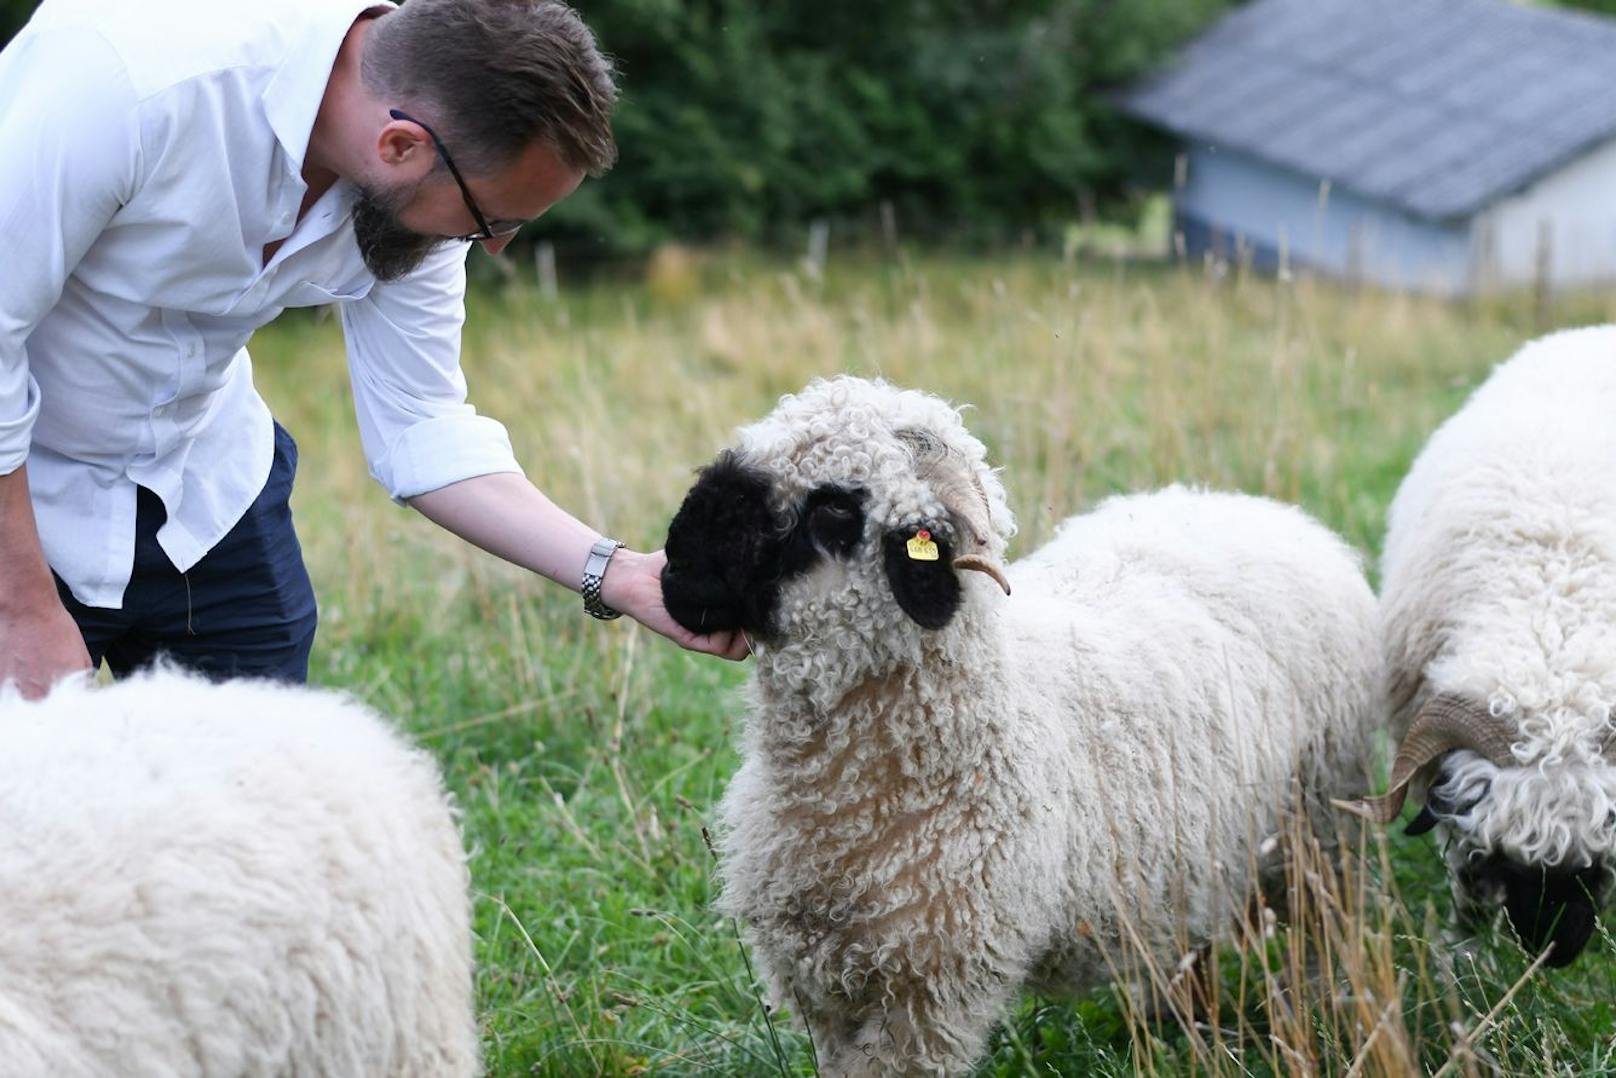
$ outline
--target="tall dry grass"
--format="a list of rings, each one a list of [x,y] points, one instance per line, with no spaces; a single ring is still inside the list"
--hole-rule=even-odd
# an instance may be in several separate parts
[[[1528,1073],[1538,1061],[1544,1073],[1555,1073],[1552,1051],[1535,1044],[1503,1053],[1488,1049],[1495,1036],[1562,1016],[1516,1004],[1521,991],[1540,971],[1546,956],[1513,955],[1505,970],[1492,963],[1490,984],[1462,986],[1464,949],[1479,946],[1443,924],[1429,896],[1405,900],[1395,881],[1392,846],[1383,836],[1361,830],[1358,843],[1341,850],[1326,849],[1306,822],[1294,818],[1283,840],[1287,853],[1280,915],[1263,903],[1215,950],[1185,948],[1179,964],[1165,969],[1127,953],[1118,964],[1118,981],[1136,986],[1116,996],[1125,1012],[1134,1074],[1194,1074],[1375,1075]],[[1160,1052],[1163,1036],[1173,1036],[1177,1051]],[[1507,952],[1510,941],[1499,937],[1490,943]]]

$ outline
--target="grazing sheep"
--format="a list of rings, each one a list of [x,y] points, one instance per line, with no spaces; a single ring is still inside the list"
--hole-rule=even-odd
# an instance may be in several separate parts
[[[2,1072],[24,1078],[323,1076],[445,1078],[479,1071],[478,1035],[473,1016],[468,881],[463,851],[436,767],[365,707],[342,696],[263,682],[214,683],[157,671],[100,689],[73,678],[33,703],[0,686],[0,1066]]]
[[[1259,498],[1180,489],[1115,499],[1065,523],[1051,543],[1005,570],[999,561],[1014,527],[1001,484],[955,409],[932,395],[841,377],[792,395],[701,474],[670,527],[663,585],[669,613],[692,630],[744,629],[754,639],[756,671],[740,769],[722,800],[721,908],[744,919],[776,1000],[806,1018],[824,1074],[961,1074],[981,1054],[986,1036],[1020,987],[1078,991],[1148,960],[1167,970],[1190,949],[1232,932],[1261,883],[1271,882],[1299,780],[1323,830],[1330,828],[1326,799],[1365,782],[1366,736],[1377,726],[1378,652],[1372,596],[1353,553],[1301,511]]]
[[[1389,513],[1381,602],[1394,733],[1401,741],[1389,794],[1368,804],[1372,815],[1385,823],[1397,816],[1410,785],[1429,796],[1410,833],[1440,829],[1460,915],[1472,920],[1504,906],[1521,940],[1536,953],[1552,942],[1548,965],[1567,965],[1590,939],[1598,910],[1609,900],[1616,863],[1616,770],[1608,762],[1616,688],[1616,327],[1562,332],[1529,345],[1504,365],[1432,436],[1397,493]]]

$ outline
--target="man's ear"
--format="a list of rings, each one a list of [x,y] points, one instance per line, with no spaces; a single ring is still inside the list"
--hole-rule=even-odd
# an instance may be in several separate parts
[[[936,630],[946,626],[958,610],[961,600],[961,587],[954,569],[948,540],[933,535],[930,539],[937,555],[934,560],[920,560],[911,555],[910,544],[920,529],[919,525],[913,529],[888,532],[883,540],[883,558],[886,575],[900,608],[923,629]]]
[[[425,130],[416,122],[396,118],[390,120],[379,132],[376,146],[378,158],[383,164],[393,168],[409,169],[412,174],[405,178],[413,180],[425,175],[434,166],[436,152]],[[414,175],[417,170],[421,176]]]

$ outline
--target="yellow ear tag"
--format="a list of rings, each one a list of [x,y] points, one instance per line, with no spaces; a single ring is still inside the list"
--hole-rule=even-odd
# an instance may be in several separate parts
[[[912,538],[907,541],[907,554],[910,559],[921,561],[935,561],[939,559],[939,551],[928,530],[920,529]]]

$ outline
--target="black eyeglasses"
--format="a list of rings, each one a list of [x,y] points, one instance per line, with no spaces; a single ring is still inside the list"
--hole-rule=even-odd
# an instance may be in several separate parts
[[[459,241],[483,241],[490,240],[516,232],[524,222],[514,222],[496,231],[492,228],[477,204],[442,140],[429,125],[397,108],[388,110],[393,119],[414,123],[422,128],[432,140],[438,153],[459,187],[466,205],[479,227],[479,232],[453,237]]]

